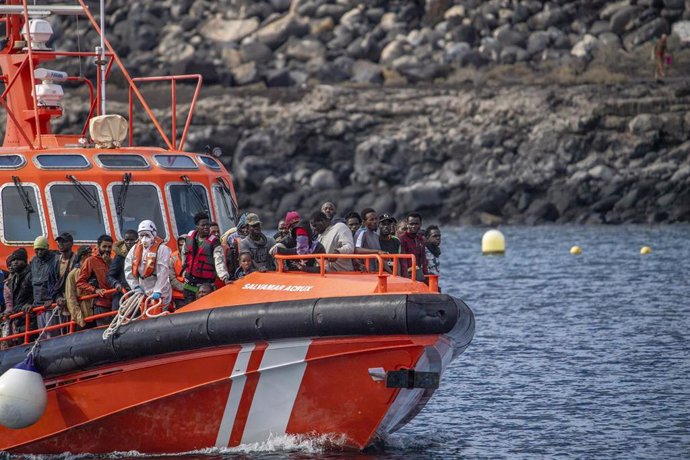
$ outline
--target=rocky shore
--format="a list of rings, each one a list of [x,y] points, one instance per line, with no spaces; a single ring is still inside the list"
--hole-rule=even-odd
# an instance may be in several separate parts
[[[562,1],[358,1],[290,0],[252,1],[163,0],[132,8],[123,0],[108,1],[109,38],[135,75],[201,72],[208,86],[200,99],[187,147],[197,150],[208,144],[224,147],[224,160],[234,173],[241,207],[259,212],[270,223],[291,208],[308,213],[328,198],[337,202],[341,211],[370,207],[398,214],[415,210],[440,223],[471,225],[506,223],[578,222],[599,223],[690,221],[690,88],[680,77],[690,71],[690,53],[679,41],[690,13],[690,6],[686,0]],[[650,56],[655,37],[672,31],[673,77],[664,83],[652,82],[654,63]],[[54,45],[65,49],[76,48],[76,35],[66,33]],[[77,111],[63,118],[57,129],[66,129],[77,122]],[[58,34],[68,30],[70,18],[57,21]],[[158,141],[140,129],[139,141]]]

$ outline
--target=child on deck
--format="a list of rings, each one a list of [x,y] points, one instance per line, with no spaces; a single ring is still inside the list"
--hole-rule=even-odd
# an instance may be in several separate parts
[[[234,275],[234,279],[239,279],[245,276],[250,273],[254,272],[255,270],[251,253],[247,251],[245,251],[240,254],[240,265],[236,271]]]

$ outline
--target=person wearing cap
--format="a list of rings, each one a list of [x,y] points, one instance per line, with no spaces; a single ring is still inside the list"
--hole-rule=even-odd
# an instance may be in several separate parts
[[[397,223],[396,219],[388,214],[382,214],[379,218],[379,243],[382,249],[383,250],[390,254],[399,254],[401,245],[399,239],[393,234]]]
[[[247,251],[251,253],[255,267],[260,271],[266,271],[275,269],[273,256],[270,253],[270,249],[275,245],[275,241],[272,237],[264,235],[261,230],[261,222],[257,214],[253,213],[248,213],[246,221],[249,229],[248,235],[240,241],[240,253]]]
[[[112,288],[107,279],[107,274],[110,266],[113,241],[111,236],[104,234],[99,237],[97,241],[97,253],[87,258],[84,262],[77,278],[77,287],[83,295],[97,294],[93,307],[94,314],[102,314],[112,311],[112,295],[107,292]],[[96,320],[98,326],[107,325],[111,322],[111,317],[104,317]]]
[[[69,313],[66,308],[65,287],[67,277],[73,268],[77,258],[73,251],[73,237],[69,232],[64,232],[55,239],[58,249],[58,254],[54,261],[54,270],[57,280],[54,288],[57,306],[61,309],[60,314],[61,316],[60,321],[67,320]]]
[[[77,280],[84,265],[86,260],[92,255],[92,248],[88,245],[79,247],[76,256],[76,260],[73,268],[68,275],[65,284],[65,299],[67,308],[73,321],[75,321],[80,328],[86,328],[89,326],[94,327],[94,323],[87,323],[84,319],[93,315],[93,307],[94,299],[80,300],[77,297],[88,294],[80,292],[77,286]]]
[[[54,252],[49,250],[49,243],[46,237],[41,235],[35,238],[33,246],[35,255],[31,260],[30,265],[32,280],[34,307],[43,306],[47,309],[37,314],[37,323],[39,328],[43,328],[49,326],[59,324],[59,317],[49,308],[55,300],[55,289],[57,282],[57,276],[55,271],[56,261],[56,256]],[[60,335],[60,330],[50,330],[45,333],[45,337],[52,337]]]
[[[30,312],[33,307],[33,291],[31,271],[28,265],[28,256],[27,251],[23,248],[19,248],[12,253],[7,259],[7,263],[11,266],[12,276],[8,282],[9,286],[10,296],[13,307],[11,313]],[[24,332],[25,324],[24,318],[20,317],[13,320],[12,328],[14,333]],[[31,327],[33,330],[36,326],[36,318],[31,314]]]
[[[138,240],[126,256],[124,269],[127,282],[132,289],[141,291],[156,301],[160,300],[163,310],[168,308],[172,299],[172,290],[169,275],[169,263],[171,250],[157,234],[156,225],[150,220],[143,220],[138,227]]]
[[[194,219],[196,228],[187,235],[184,247],[184,260],[183,267],[185,279],[184,290],[184,300],[185,304],[189,303],[195,300],[199,286],[203,284],[214,284],[217,275],[216,273],[214,257],[214,250],[221,244],[219,238],[214,235],[210,234],[210,226],[209,215],[202,211],[195,214]]]

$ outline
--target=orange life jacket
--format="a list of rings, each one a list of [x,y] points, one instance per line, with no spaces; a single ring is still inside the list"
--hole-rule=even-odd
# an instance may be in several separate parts
[[[173,261],[173,267],[175,274],[177,280],[183,283],[185,282],[183,274],[183,261],[179,251],[176,251],[170,256]],[[184,299],[184,292],[173,288],[172,293],[172,299]]]
[[[159,248],[164,241],[159,237],[155,237],[154,242],[146,253],[144,262],[144,271],[142,276],[139,272],[139,267],[142,262],[142,259],[144,248],[141,242],[137,242],[135,246],[132,263],[132,272],[135,277],[147,278],[153,275],[156,267],[157,253]]]

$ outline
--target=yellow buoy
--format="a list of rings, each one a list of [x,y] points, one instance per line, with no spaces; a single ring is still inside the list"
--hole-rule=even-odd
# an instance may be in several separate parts
[[[504,254],[505,250],[505,239],[503,234],[497,230],[493,229],[488,231],[483,235],[482,240],[482,252],[484,255],[497,254]]]
[[[580,255],[582,251],[580,247],[576,245],[570,248],[570,254],[573,255]]]
[[[644,255],[653,253],[651,248],[647,246],[643,246],[640,250],[640,254]]]

